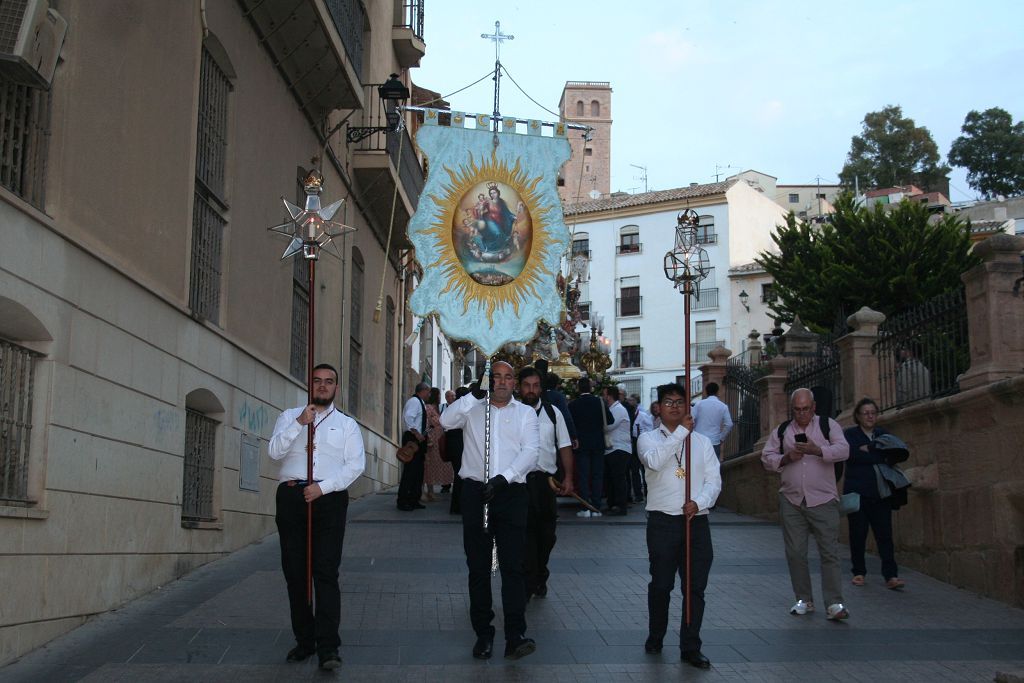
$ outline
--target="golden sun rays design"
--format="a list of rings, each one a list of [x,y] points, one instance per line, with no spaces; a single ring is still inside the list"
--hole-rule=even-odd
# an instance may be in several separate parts
[[[510,305],[517,316],[522,305],[528,298],[545,299],[538,289],[555,276],[544,264],[551,250],[559,246],[549,230],[551,214],[555,207],[545,201],[539,189],[542,177],[529,178],[517,158],[512,166],[493,152],[490,159],[482,158],[478,164],[470,152],[467,161],[456,169],[442,167],[448,178],[438,193],[428,196],[435,207],[428,227],[423,232],[433,238],[438,257],[426,267],[438,270],[447,283],[439,295],[461,297],[463,315],[476,303],[482,306],[489,325],[493,327],[495,310]],[[522,271],[502,284],[484,284],[474,279],[463,264],[455,237],[455,226],[463,198],[475,188],[491,183],[503,184],[514,190],[523,204],[531,224],[532,239]]]

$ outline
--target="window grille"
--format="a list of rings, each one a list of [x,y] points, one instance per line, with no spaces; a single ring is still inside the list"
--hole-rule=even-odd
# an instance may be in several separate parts
[[[222,213],[228,209],[225,188],[225,176],[227,149],[228,100],[231,87],[230,80],[207,48],[203,47],[201,58],[196,157],[196,185],[191,255],[189,304],[194,315],[215,323],[219,322],[223,231],[227,223]]]
[[[216,421],[197,411],[186,409],[186,430],[183,480],[182,521],[210,521],[214,519],[213,508]]]
[[[49,127],[51,97],[49,92],[23,85],[0,81],[0,184],[39,209],[43,209],[47,151],[50,132]]]
[[[643,388],[643,377],[637,378],[624,378],[619,381],[622,387],[621,397],[624,399],[630,396],[635,395],[642,396]]]
[[[28,476],[32,414],[34,370],[34,360],[38,354],[6,341],[0,340],[0,500],[7,501],[28,502]]]
[[[348,401],[347,405],[349,413],[353,415],[358,415],[360,406],[361,382],[361,356],[362,342],[361,333],[362,327],[365,268],[363,259],[358,249],[353,249],[352,258],[352,268],[350,302],[350,347],[349,370]]]
[[[431,322],[427,320],[424,324],[421,330],[420,361],[421,381],[431,384],[433,383],[432,362],[433,364],[433,326]]]
[[[392,431],[394,418],[394,348],[396,315],[394,301],[388,296],[386,310],[385,341],[384,379],[385,388],[384,403],[384,424],[385,434],[390,435]]]
[[[308,313],[309,307],[308,281],[304,278],[294,277],[293,282],[293,293],[291,326],[290,373],[294,378],[304,383],[308,381],[307,370]],[[308,267],[304,259],[296,259],[296,263]],[[298,266],[294,270],[299,271]]]
[[[624,346],[620,348],[619,368],[638,368],[642,367],[642,348],[637,345],[632,346]]]

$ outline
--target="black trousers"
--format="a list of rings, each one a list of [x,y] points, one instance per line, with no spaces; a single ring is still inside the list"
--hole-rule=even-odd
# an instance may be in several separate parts
[[[527,477],[528,507],[525,553],[525,581],[527,594],[532,594],[545,585],[550,575],[547,564],[556,541],[557,499],[554,492],[548,484],[548,472],[531,472]]]
[[[397,506],[409,506],[417,504],[420,499],[423,484],[426,447],[425,440],[420,445],[413,459],[408,463],[404,463],[400,479],[397,500]],[[403,443],[406,441],[403,436]]]
[[[281,483],[276,494],[276,521],[280,539],[282,567],[287,586],[290,608],[292,630],[298,645],[306,649],[321,652],[338,650],[340,643],[340,592],[338,576],[344,538],[349,496],[347,490],[326,494],[313,502],[312,569],[315,609],[307,603],[306,558],[307,505],[303,497],[303,486]]]
[[[526,633],[525,613],[526,599],[523,565],[528,509],[528,494],[525,484],[509,484],[490,502],[489,513],[491,535],[485,532],[483,525],[482,483],[468,479],[463,479],[461,503],[464,547],[469,575],[470,616],[473,629],[478,636],[494,636],[491,582],[491,567],[492,547],[496,543],[501,579],[501,596],[504,615],[504,629],[506,640]]]
[[[679,575],[681,587],[685,587],[685,550],[686,528],[684,516],[649,512],[646,533],[649,556],[651,580],[648,587],[649,631],[651,637],[662,640],[667,632],[670,596],[673,589],[675,576]],[[699,650],[702,644],[700,632],[705,606],[704,595],[713,558],[713,553],[708,516],[695,516],[691,522],[691,624],[687,627],[685,623],[685,604],[682,614],[680,628],[680,649],[684,652]]]
[[[627,468],[630,455],[627,451],[615,450],[605,455],[605,470],[608,484],[607,493],[608,504],[609,508],[619,507],[622,511],[626,511],[628,493],[627,484]]]
[[[644,499],[646,495],[646,490],[645,471],[639,459],[637,451],[637,439],[632,439],[632,452],[629,456],[627,470],[628,486],[627,493],[630,494],[634,501],[640,501]]]
[[[882,577],[887,580],[898,576],[898,568],[895,560],[892,525],[892,508],[888,499],[871,498],[861,495],[860,502],[860,509],[856,512],[848,515],[849,531],[849,542],[852,565],[852,574],[857,575],[867,575],[865,557],[866,541],[869,528],[873,532],[881,561]]]

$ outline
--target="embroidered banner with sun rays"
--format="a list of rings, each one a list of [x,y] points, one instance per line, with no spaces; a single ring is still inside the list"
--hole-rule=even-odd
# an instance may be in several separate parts
[[[516,132],[515,119],[504,119],[500,134],[489,130],[490,116],[470,117],[476,128],[467,128],[465,114],[426,109],[423,125],[417,133],[417,143],[428,160],[430,170],[417,210],[409,224],[408,233],[425,276],[410,298],[411,310],[421,318],[436,312],[442,329],[450,339],[470,341],[490,357],[506,343],[528,341],[534,336],[539,319],[558,325],[563,308],[556,284],[561,258],[570,244],[556,187],[557,172],[571,154],[563,124],[553,124],[554,136],[543,135],[541,121],[529,121],[525,134]],[[451,126],[437,124],[439,113],[450,117]]]

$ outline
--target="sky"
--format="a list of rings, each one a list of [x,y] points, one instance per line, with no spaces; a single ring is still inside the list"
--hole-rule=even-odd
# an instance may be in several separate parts
[[[902,106],[904,116],[929,129],[944,160],[969,111],[1001,106],[1018,121],[1024,117],[1024,2],[1005,0],[902,2],[863,0],[859,2],[640,0],[610,2],[603,0],[524,0],[489,5],[446,0],[429,0],[424,4],[426,54],[412,76],[416,83],[447,96],[494,70],[494,42],[480,37],[500,21],[502,33],[515,36],[501,47],[501,62],[524,92],[555,113],[565,80],[610,81],[612,89],[612,191],[643,192],[642,171],[631,165],[647,167],[647,189],[665,189],[706,182],[751,168],[777,177],[780,184],[836,183],[854,135],[861,133],[863,116],[891,104]],[[493,110],[493,81],[489,78],[449,98],[453,109],[482,114]],[[502,78],[501,113],[522,118],[556,119]],[[953,167],[950,195],[954,202],[977,198],[962,169]]]

